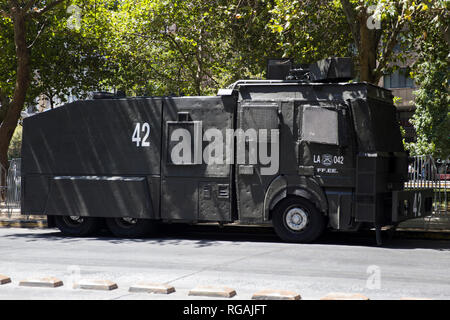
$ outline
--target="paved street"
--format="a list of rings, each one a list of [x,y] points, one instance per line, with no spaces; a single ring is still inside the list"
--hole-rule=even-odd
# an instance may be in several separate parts
[[[63,238],[56,229],[0,228],[0,274],[12,277],[12,283],[0,286],[0,299],[192,299],[187,292],[198,285],[227,286],[236,290],[237,295],[234,299],[250,299],[253,293],[262,289],[284,289],[299,292],[303,299],[318,299],[331,292],[353,292],[363,294],[371,299],[398,299],[402,297],[422,297],[436,299],[450,299],[450,241],[428,240],[394,239],[387,242],[384,247],[376,247],[372,238],[367,236],[342,234],[328,234],[317,244],[304,245],[279,242],[272,232],[263,228],[250,229],[239,227],[221,229],[210,227],[206,228],[193,228],[164,237],[145,239],[117,239],[105,234],[95,238]],[[107,279],[118,283],[119,289],[111,291],[96,291],[72,289],[69,284],[78,277],[74,271],[79,267],[83,279]],[[176,289],[176,293],[165,295],[128,293],[128,287],[142,280],[173,285]],[[64,280],[64,286],[57,288],[27,288],[18,286],[18,282],[27,278],[53,276]],[[377,274],[380,281],[377,289]],[[371,278],[368,270],[374,273]]]

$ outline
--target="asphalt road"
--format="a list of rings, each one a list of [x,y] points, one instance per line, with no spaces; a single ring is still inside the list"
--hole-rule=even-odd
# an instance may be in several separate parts
[[[290,290],[300,293],[303,299],[318,299],[331,292],[360,293],[372,299],[398,299],[404,297],[443,299],[450,299],[450,241],[393,239],[389,241],[382,247],[376,247],[372,236],[345,234],[328,234],[319,243],[306,245],[281,243],[270,230],[262,228],[250,229],[239,227],[222,229],[209,227],[172,231],[169,236],[146,239],[118,239],[106,234],[93,238],[65,238],[55,229],[34,229],[0,228],[0,274],[11,276],[12,283],[0,286],[0,299],[209,299],[188,296],[188,291],[198,285],[227,286],[236,290],[237,295],[234,299],[250,299],[253,293],[262,289],[279,289]],[[165,295],[128,293],[128,287],[140,281],[146,281],[172,284],[176,289],[176,293]],[[107,279],[117,282],[119,289],[107,292],[76,289],[71,288],[70,283],[79,279]],[[63,279],[65,286],[57,288],[29,288],[17,286],[21,279],[51,276]]]

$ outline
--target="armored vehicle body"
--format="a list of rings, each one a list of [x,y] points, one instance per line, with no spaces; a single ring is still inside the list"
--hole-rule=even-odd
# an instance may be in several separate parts
[[[196,97],[156,97],[110,98],[75,102],[25,119],[23,125],[22,164],[22,214],[48,215],[49,225],[56,226],[67,235],[86,235],[95,231],[103,219],[116,236],[139,236],[156,231],[162,222],[198,223],[205,222],[255,224],[271,224],[282,240],[294,242],[311,242],[318,238],[326,228],[344,231],[395,224],[431,212],[431,190],[404,190],[404,183],[407,179],[408,158],[403,146],[391,91],[366,83],[341,82],[338,59],[331,59],[315,66],[320,71],[310,74],[309,79],[239,81],[227,89],[219,90],[218,96]]]

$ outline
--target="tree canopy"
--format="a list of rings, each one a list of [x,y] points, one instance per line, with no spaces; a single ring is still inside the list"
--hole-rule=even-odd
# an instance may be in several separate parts
[[[449,27],[450,15],[448,10],[448,1],[436,1],[433,6],[421,10],[417,17],[416,22],[412,24],[405,39],[410,51],[415,52],[416,56],[415,62],[412,67],[412,75],[419,87],[415,93],[415,100],[416,110],[412,120],[417,133],[417,141],[406,146],[414,154],[431,154],[444,159],[448,158],[450,154],[450,97],[449,93],[450,73],[450,56],[449,52],[450,42],[450,32]]]
[[[266,58],[289,57],[300,63],[308,63],[330,56],[352,56],[356,63],[359,80],[377,84],[382,75],[390,71],[407,58],[414,57],[413,76],[421,86],[417,98],[417,112],[413,121],[419,136],[417,144],[408,146],[412,152],[431,152],[448,157],[448,13],[449,1],[370,0],[213,0],[208,2],[197,0],[0,0],[0,121],[0,162],[7,166],[6,153],[23,106],[35,103],[37,97],[45,97],[51,105],[71,94],[81,97],[94,90],[121,90],[130,95],[197,95],[210,94],[236,80],[243,78],[262,78],[266,70]]]

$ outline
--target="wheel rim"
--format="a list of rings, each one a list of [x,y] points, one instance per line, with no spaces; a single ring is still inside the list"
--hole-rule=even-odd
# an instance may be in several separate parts
[[[297,232],[303,231],[308,224],[309,223],[309,219],[307,211],[306,212],[303,208],[296,207],[289,209],[286,213],[284,221],[287,227],[291,230]]]
[[[79,226],[84,222],[84,218],[79,216],[64,216],[63,219],[66,224],[70,226]]]
[[[135,226],[137,224],[138,220],[139,219],[135,218],[126,217],[124,218],[117,218],[116,221],[118,225],[124,228],[131,228]]]

